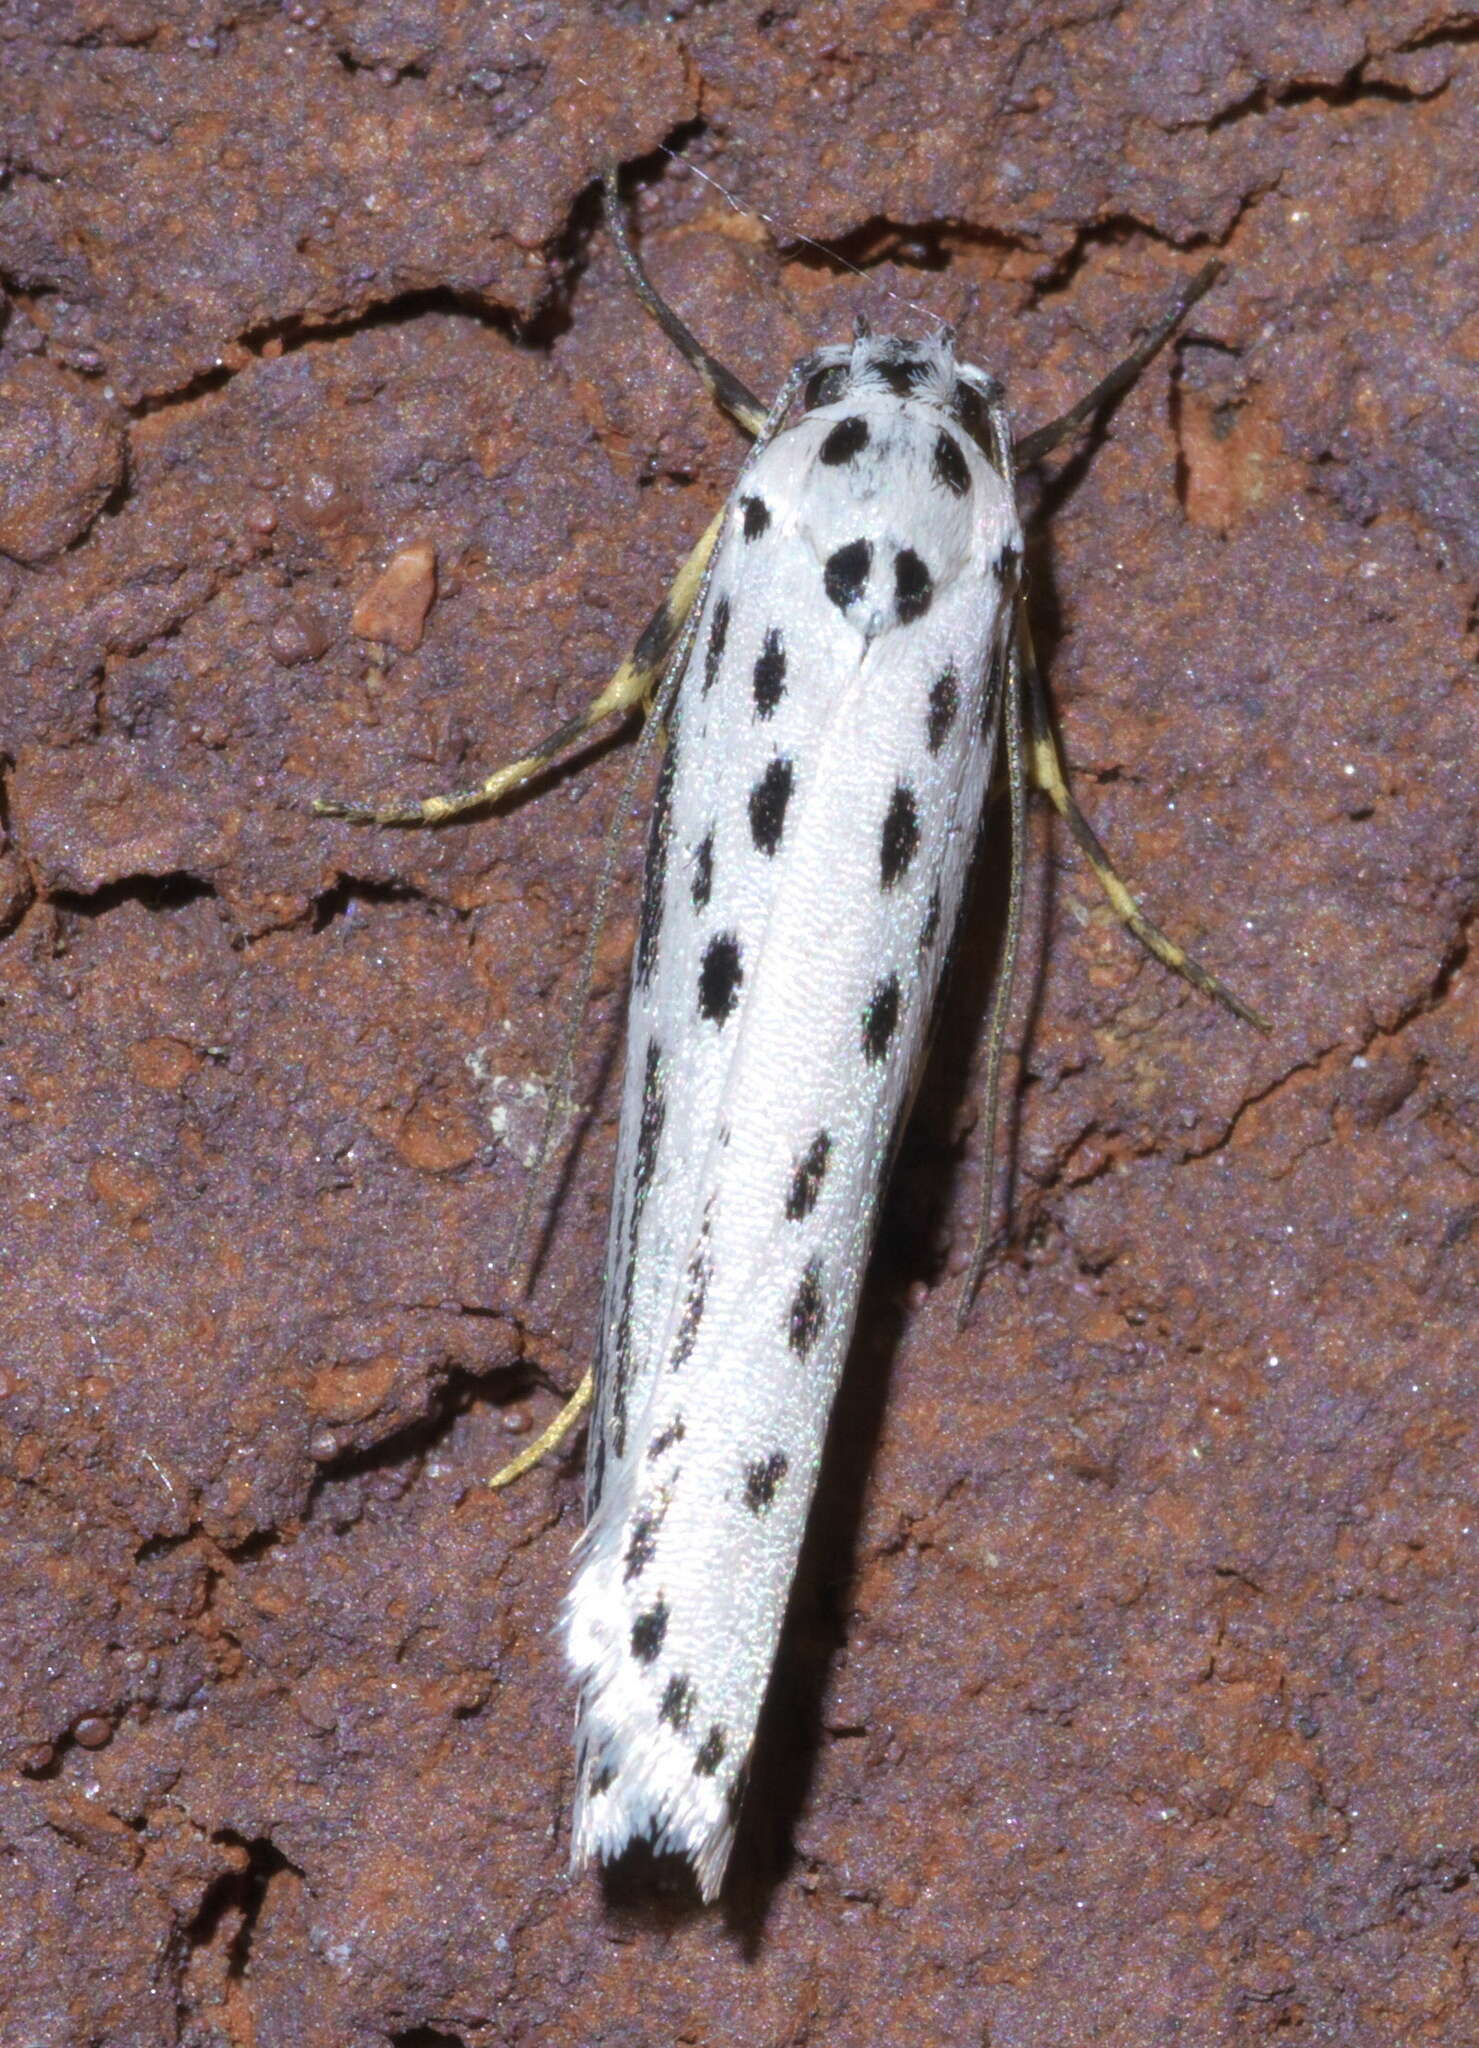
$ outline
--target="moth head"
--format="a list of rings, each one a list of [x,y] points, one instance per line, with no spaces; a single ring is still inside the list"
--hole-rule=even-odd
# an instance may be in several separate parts
[[[917,398],[927,403],[943,403],[956,377],[953,333],[947,328],[919,341],[891,335],[875,335],[862,326],[846,354],[846,383],[839,396],[869,392],[889,395],[899,399]]]
[[[886,395],[936,406],[959,424],[998,472],[1005,475],[1010,441],[1003,386],[991,373],[956,358],[954,328],[946,327],[919,341],[874,333],[860,316],[851,343],[830,345],[815,352],[803,366],[800,404],[803,414],[868,395]]]
[[[802,387],[802,410],[808,411],[866,394],[883,394],[902,399],[914,397],[944,406],[956,378],[952,331],[918,341],[873,333],[865,319],[858,319],[852,343],[824,347],[811,358]]]
[[[802,381],[801,410],[809,411],[864,394],[880,394],[934,404],[962,419],[969,429],[972,420],[983,420],[992,406],[1001,406],[1001,387],[994,378],[956,359],[954,330],[947,326],[920,340],[873,333],[865,318],[858,318],[852,342],[818,349],[808,361]]]

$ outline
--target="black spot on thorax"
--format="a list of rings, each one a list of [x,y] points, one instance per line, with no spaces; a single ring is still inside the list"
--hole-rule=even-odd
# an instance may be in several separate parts
[[[895,557],[895,607],[900,623],[911,624],[928,611],[933,595],[932,577],[923,560],[912,549],[902,548]]]
[[[835,606],[844,611],[858,599],[866,585],[871,568],[873,551],[870,541],[860,538],[842,545],[829,556],[824,566],[823,578],[826,595]]]
[[[970,488],[970,472],[964,453],[953,435],[944,427],[937,432],[932,453],[932,472],[937,482],[957,497],[965,496]]]
[[[771,522],[770,509],[759,496],[747,495],[742,500],[742,527],[744,539],[750,543],[764,535]]]
[[[990,442],[990,425],[988,409],[980,393],[973,386],[958,380],[949,396],[948,407],[953,416],[983,452],[989,451]]]
[[[869,430],[867,422],[861,415],[850,415],[832,426],[823,441],[818,452],[818,461],[831,466],[842,465],[854,460],[869,443]]]
[[[892,394],[901,398],[912,397],[929,375],[929,366],[919,358],[908,354],[901,354],[897,360],[876,364],[877,372],[881,380]]]

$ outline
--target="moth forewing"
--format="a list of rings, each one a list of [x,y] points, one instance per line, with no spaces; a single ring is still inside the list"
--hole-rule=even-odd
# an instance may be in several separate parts
[[[731,498],[689,656],[676,689],[653,823],[634,971],[589,1474],[591,1518],[567,1612],[570,1658],[582,1686],[573,1853],[608,1856],[639,1837],[690,1856],[707,1897],[718,1889],[817,1472],[827,1418],[852,1329],[895,1131],[915,1086],[990,778],[1021,537],[995,409],[958,370],[949,339],[913,344],[865,337],[813,360],[802,415],[755,451]]]

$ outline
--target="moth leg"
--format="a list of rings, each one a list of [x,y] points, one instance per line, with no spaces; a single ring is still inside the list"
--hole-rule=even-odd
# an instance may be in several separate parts
[[[655,610],[631,653],[588,707],[537,744],[529,753],[501,766],[479,783],[458,791],[422,797],[403,796],[378,805],[317,797],[310,806],[315,814],[357,824],[412,827],[434,826],[505,797],[554,764],[606,719],[651,705],[703,581],[725,515],[721,509],[682,565],[666,597]]]
[[[1215,258],[1203,266],[1175,296],[1163,314],[1139,342],[1095,386],[1063,414],[1018,438],[1014,445],[1014,456],[1019,467],[1034,463],[1083,425],[1129,386],[1167,342],[1195,303],[1206,294],[1221,273],[1222,265]]]
[[[751,437],[757,436],[766,420],[768,409],[727,367],[709,352],[656,289],[630,241],[619,188],[619,172],[613,165],[604,172],[603,188],[607,226],[628,279],[639,300],[699,376],[710,396]]]
[[[409,827],[435,826],[508,796],[570,751],[603,720],[641,706],[650,711],[672,654],[701,587],[725,516],[721,509],[682,566],[668,594],[652,616],[629,657],[584,712],[563,724],[523,756],[501,766],[480,783],[452,792],[393,798],[379,805],[349,799],[315,798],[310,807],[315,814],[357,824]],[[753,438],[766,427],[772,411],[708,351],[654,287],[628,237],[615,166],[603,178],[607,221],[619,258],[639,299],[695,370],[716,402]]]
[[[1267,1032],[1272,1026],[1242,1000],[1147,918],[1117,872],[1108,853],[1081,810],[1070,789],[1049,719],[1048,707],[1024,612],[1020,613],[1017,631],[1022,670],[1026,685],[1029,766],[1032,780],[1049,798],[1091,868],[1118,918],[1153,957],[1247,1022]]]
[[[594,1387],[594,1373],[588,1369],[575,1392],[563,1406],[554,1420],[531,1444],[487,1481],[490,1489],[499,1490],[512,1484],[568,1436],[591,1401]]]

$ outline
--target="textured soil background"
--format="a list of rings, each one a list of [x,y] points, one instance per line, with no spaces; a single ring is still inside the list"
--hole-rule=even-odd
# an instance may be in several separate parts
[[[1479,1027],[1464,928],[1475,894],[1472,656],[1476,457],[1475,12],[1440,1],[618,7],[0,0],[0,1234],[0,1765],[0,2039],[32,2048],[427,2048],[427,2044],[1223,2044],[1268,2036],[1354,2047],[1476,2040],[1472,1426]],[[608,745],[527,801],[433,835],[373,834],[309,816],[312,793],[455,786],[576,709],[616,663],[732,477],[742,446],[622,287],[592,194],[605,158],[624,159],[650,264],[715,347],[761,391],[855,314],[918,330],[904,298],[953,319],[1032,424],[1078,394],[1196,261],[1219,252],[1228,275],[1088,448],[1031,478],[1033,612],[1082,797],[1148,904],[1275,1024],[1262,1039],[1142,960],[1038,816],[1012,1242],[957,1337],[952,1276],[976,1225],[982,1006],[1003,891],[991,872],[887,1215],[730,1890],[712,1912],[666,1867],[567,1876],[571,1708],[553,1626],[580,1517],[577,1449],[502,1496],[480,1484],[578,1376],[592,1343],[640,824],[633,818],[577,1078],[584,1116],[532,1302],[511,1297],[502,1262],[572,990],[623,754]],[[780,239],[658,150],[665,142],[775,222]]]

